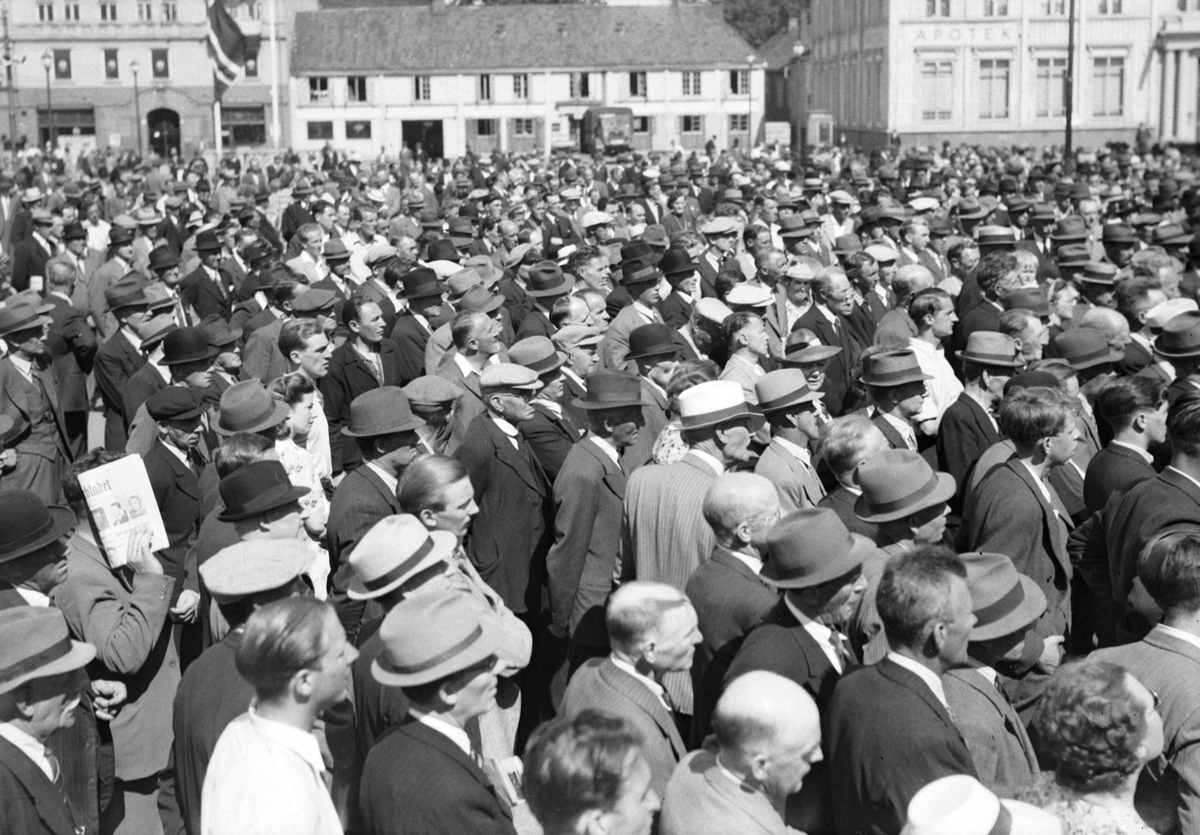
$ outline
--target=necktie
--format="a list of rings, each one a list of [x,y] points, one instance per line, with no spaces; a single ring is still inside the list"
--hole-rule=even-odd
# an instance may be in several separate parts
[[[51,770],[51,781],[61,794],[64,793],[62,776],[60,764],[56,756],[47,747],[44,751],[44,755],[50,766]]]
[[[848,667],[850,659],[841,633],[835,629],[830,629],[829,643],[833,648],[836,656],[839,660],[842,672],[845,672]]]

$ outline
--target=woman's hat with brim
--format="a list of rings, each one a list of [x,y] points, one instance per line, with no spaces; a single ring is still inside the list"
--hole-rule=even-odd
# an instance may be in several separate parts
[[[834,511],[826,508],[804,508],[781,518],[767,534],[767,548],[769,556],[760,575],[773,586],[783,589],[809,588],[846,576],[862,567],[864,560],[876,550],[873,541],[863,536],[851,533]]]
[[[310,492],[310,488],[293,486],[283,466],[279,461],[265,460],[250,464],[228,475],[219,482],[219,493],[225,508],[218,518],[221,522],[234,522],[252,518],[297,501]]]
[[[1062,821],[1054,815],[1027,803],[1013,800],[1001,800],[975,778],[963,773],[940,778],[929,783],[916,793],[908,804],[907,819],[901,835],[1042,835],[1063,835],[1064,829]]]
[[[27,555],[57,540],[69,532],[76,524],[75,514],[68,508],[56,505],[47,506],[35,492],[21,489],[0,490],[0,563],[4,563]]]
[[[1047,598],[1033,579],[1019,573],[1010,558],[1004,555],[987,553],[969,553],[960,555],[967,569],[967,581],[971,593],[976,621],[970,635],[972,641],[991,640],[1022,631],[1032,625],[1047,609]]]
[[[92,644],[72,640],[66,618],[58,608],[27,606],[14,606],[0,611],[0,694],[11,692],[32,680],[51,677],[82,668],[96,657],[96,649]]]
[[[437,563],[449,561],[457,546],[457,539],[453,534],[442,531],[430,531],[413,515],[396,515],[384,518],[375,524],[351,551],[348,561],[354,573],[346,593],[350,599],[365,600],[377,598],[393,590],[411,578]]]
[[[383,651],[371,666],[372,677],[384,686],[412,687],[435,682],[479,664],[496,655],[499,649],[499,638],[495,630],[485,629],[477,609],[468,596],[414,595],[401,601],[387,613],[379,630]]]
[[[889,449],[867,459],[855,471],[856,481],[862,492],[854,507],[855,515],[864,522],[876,524],[902,519],[923,510],[945,504],[956,493],[956,483],[952,474],[935,472],[920,454],[906,449]]]

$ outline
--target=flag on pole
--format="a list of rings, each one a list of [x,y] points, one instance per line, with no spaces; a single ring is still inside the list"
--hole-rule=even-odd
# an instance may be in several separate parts
[[[218,99],[226,88],[241,76],[246,61],[246,39],[221,0],[211,0],[208,11],[208,52],[213,70],[216,92]]]

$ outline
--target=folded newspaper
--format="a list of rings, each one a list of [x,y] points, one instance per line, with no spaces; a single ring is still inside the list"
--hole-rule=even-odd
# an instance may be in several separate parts
[[[78,478],[105,552],[112,568],[121,567],[128,562],[131,537],[147,528],[150,532],[150,550],[155,551],[168,547],[168,539],[143,460],[139,455],[133,454],[113,462],[80,474]]]

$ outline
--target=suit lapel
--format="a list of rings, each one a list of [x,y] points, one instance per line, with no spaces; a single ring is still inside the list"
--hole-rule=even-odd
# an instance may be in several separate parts
[[[1188,478],[1175,470],[1171,468],[1167,468],[1160,476],[1163,481],[1174,487],[1184,494],[1195,504],[1200,508],[1200,489]]]
[[[983,408],[975,399],[964,393],[958,399],[966,403],[977,425],[985,439],[984,449],[1000,440],[1001,437],[992,421]]]
[[[495,793],[486,775],[466,753],[448,737],[413,718],[400,725],[399,732],[422,744],[439,752],[445,757],[453,761],[466,771],[473,779],[495,797]],[[511,812],[506,805],[497,799],[496,806],[502,813],[511,818]]]
[[[602,450],[588,437],[579,443],[583,450],[595,458],[603,469],[604,473],[603,482],[613,493],[618,498],[623,500],[626,486],[626,476],[623,470]]]
[[[507,435],[489,418],[485,417],[484,421],[486,429],[496,450],[498,460],[510,468],[532,489],[541,494],[545,494],[545,487],[538,478],[539,474],[531,469],[532,455],[527,460],[513,444]]]
[[[1071,578],[1071,566],[1066,553],[1066,536],[1072,526],[1070,516],[1058,500],[1054,505],[1047,501],[1042,491],[1036,483],[1028,468],[1015,459],[1010,459],[1006,464],[1025,484],[1038,502],[1042,510],[1043,523],[1053,542],[1052,556],[1067,578]],[[1056,496],[1053,489],[1047,485],[1052,497]]]
[[[356,469],[361,472],[365,480],[371,484],[387,502],[393,513],[398,513],[399,510],[396,497],[393,491],[389,490],[372,468],[364,464]]]
[[[886,657],[875,666],[880,674],[897,684],[911,691],[924,701],[945,725],[961,738],[961,734],[951,718],[947,709],[920,677]]]
[[[877,413],[871,420],[880,430],[884,435],[893,449],[907,450],[909,448],[906,442],[895,427],[887,420]]]
[[[686,755],[686,748],[675,725],[674,719],[663,703],[644,684],[616,666],[610,659],[605,659],[599,666],[598,673],[604,681],[632,702],[651,718],[669,740],[677,760]]]
[[[49,831],[66,835],[73,835],[75,829],[70,808],[52,783],[31,759],[6,739],[0,737],[0,768],[6,768],[30,795],[39,816]]]
[[[740,559],[729,549],[717,544],[710,559],[714,562],[727,568],[741,576],[749,582],[775,591],[774,587],[767,583],[760,575],[756,573],[744,562]]]

